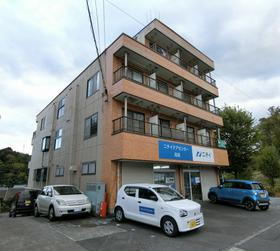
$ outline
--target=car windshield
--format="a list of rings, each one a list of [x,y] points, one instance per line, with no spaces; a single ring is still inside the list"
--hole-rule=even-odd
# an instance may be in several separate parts
[[[164,201],[169,201],[180,200],[184,199],[183,197],[174,190],[168,187],[157,187],[159,188],[154,188],[154,189]]]
[[[54,187],[54,191],[58,194],[56,195],[66,195],[81,194],[81,193],[76,187],[72,186],[56,186],[58,187]]]
[[[252,183],[251,185],[253,190],[264,190],[264,188],[262,184],[260,183]]]

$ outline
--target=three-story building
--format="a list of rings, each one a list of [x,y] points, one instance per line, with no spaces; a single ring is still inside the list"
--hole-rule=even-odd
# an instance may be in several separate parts
[[[94,61],[37,115],[37,129],[34,133],[32,141],[33,147],[32,156],[29,166],[29,186],[41,187],[47,184],[74,184],[85,192],[90,184],[102,182],[106,185],[107,198],[110,210],[113,208],[118,188],[124,183],[160,183],[170,185],[190,199],[206,200],[209,187],[219,184],[218,169],[228,165],[228,156],[223,142],[220,138],[219,130],[223,125],[223,121],[215,104],[215,100],[218,96],[218,89],[211,73],[214,69],[214,62],[188,42],[156,18],[132,38],[123,33]]]

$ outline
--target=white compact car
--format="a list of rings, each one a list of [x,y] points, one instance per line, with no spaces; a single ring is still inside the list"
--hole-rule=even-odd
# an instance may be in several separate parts
[[[121,186],[117,196],[117,200],[115,208],[115,221],[122,222],[125,218],[137,221],[156,226],[161,227],[167,236],[176,236],[180,232],[184,232],[198,228],[204,225],[204,220],[200,204],[190,200],[186,199],[175,190],[165,185],[149,184],[129,184]]]
[[[74,186],[70,185],[53,185],[49,186],[45,186],[42,190],[40,194],[39,194],[35,203],[34,215],[37,217],[41,214],[47,215],[50,221],[53,221],[56,217],[60,217],[65,215],[80,214],[89,214],[91,211],[91,203],[86,195],[82,193],[79,189]]]

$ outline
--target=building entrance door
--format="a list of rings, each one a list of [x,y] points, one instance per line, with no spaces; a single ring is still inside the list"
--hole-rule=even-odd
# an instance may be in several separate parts
[[[184,179],[185,191],[185,195],[187,199],[196,200],[202,200],[202,194],[201,185],[200,172],[195,170],[192,170],[184,172]]]

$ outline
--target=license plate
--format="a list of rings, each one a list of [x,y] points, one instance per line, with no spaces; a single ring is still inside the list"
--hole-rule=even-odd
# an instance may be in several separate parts
[[[28,206],[32,203],[31,202],[30,200],[25,200],[25,205]]]
[[[189,223],[189,227],[191,228],[195,228],[197,225],[196,221],[195,220],[191,220]]]
[[[78,212],[82,210],[80,208],[76,208],[75,207],[74,212]]]
[[[265,194],[262,193],[260,194],[261,198],[265,198],[266,197]]]

